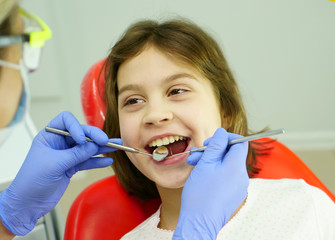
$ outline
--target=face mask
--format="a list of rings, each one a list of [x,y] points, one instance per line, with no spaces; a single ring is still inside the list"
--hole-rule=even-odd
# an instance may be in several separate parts
[[[17,127],[19,123],[22,123],[26,116],[28,111],[30,99],[30,95],[28,85],[28,70],[20,60],[20,65],[6,62],[0,60],[0,65],[16,69],[20,71],[24,86],[23,87],[21,98],[18,108],[14,117],[10,124],[6,127],[4,128],[0,128],[0,148],[2,145],[6,140],[9,136],[12,131]]]

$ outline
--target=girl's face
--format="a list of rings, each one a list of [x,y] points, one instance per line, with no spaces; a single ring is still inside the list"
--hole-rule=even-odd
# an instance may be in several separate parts
[[[118,100],[121,137],[124,145],[133,147],[143,151],[149,152],[153,150],[152,146],[164,144],[175,153],[186,151],[195,146],[202,146],[205,139],[212,136],[217,128],[221,127],[220,108],[209,80],[203,77],[193,68],[189,65],[177,60],[154,47],[150,46],[138,55],[126,61],[120,66],[117,77],[119,95]],[[127,152],[128,157],[137,168],[147,177],[161,187],[168,188],[179,188],[183,186],[193,167],[187,164],[187,154],[178,156],[158,162],[147,156]]]

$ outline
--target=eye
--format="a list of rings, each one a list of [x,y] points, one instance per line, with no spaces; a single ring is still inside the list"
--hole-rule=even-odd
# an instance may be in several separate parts
[[[181,94],[188,91],[189,90],[184,89],[176,88],[171,90],[170,91],[168,95],[170,95],[168,96]]]
[[[144,102],[144,100],[143,99],[133,98],[129,98],[131,99],[127,99],[124,104],[124,106],[137,104],[138,103]]]

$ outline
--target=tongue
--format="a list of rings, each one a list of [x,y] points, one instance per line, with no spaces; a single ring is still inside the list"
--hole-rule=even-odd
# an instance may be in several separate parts
[[[168,148],[169,152],[169,156],[175,154],[179,153],[184,152],[187,146],[187,141],[183,140],[181,140],[170,144],[167,146],[166,147]]]

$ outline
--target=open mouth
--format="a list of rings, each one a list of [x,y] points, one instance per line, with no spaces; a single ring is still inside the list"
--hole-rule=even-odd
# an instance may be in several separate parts
[[[153,152],[157,147],[164,146],[168,149],[169,152],[167,157],[172,155],[175,154],[184,152],[186,150],[190,140],[189,138],[181,136],[167,136],[169,137],[165,137],[157,139],[156,139],[147,145],[145,148],[146,151],[152,154]]]

